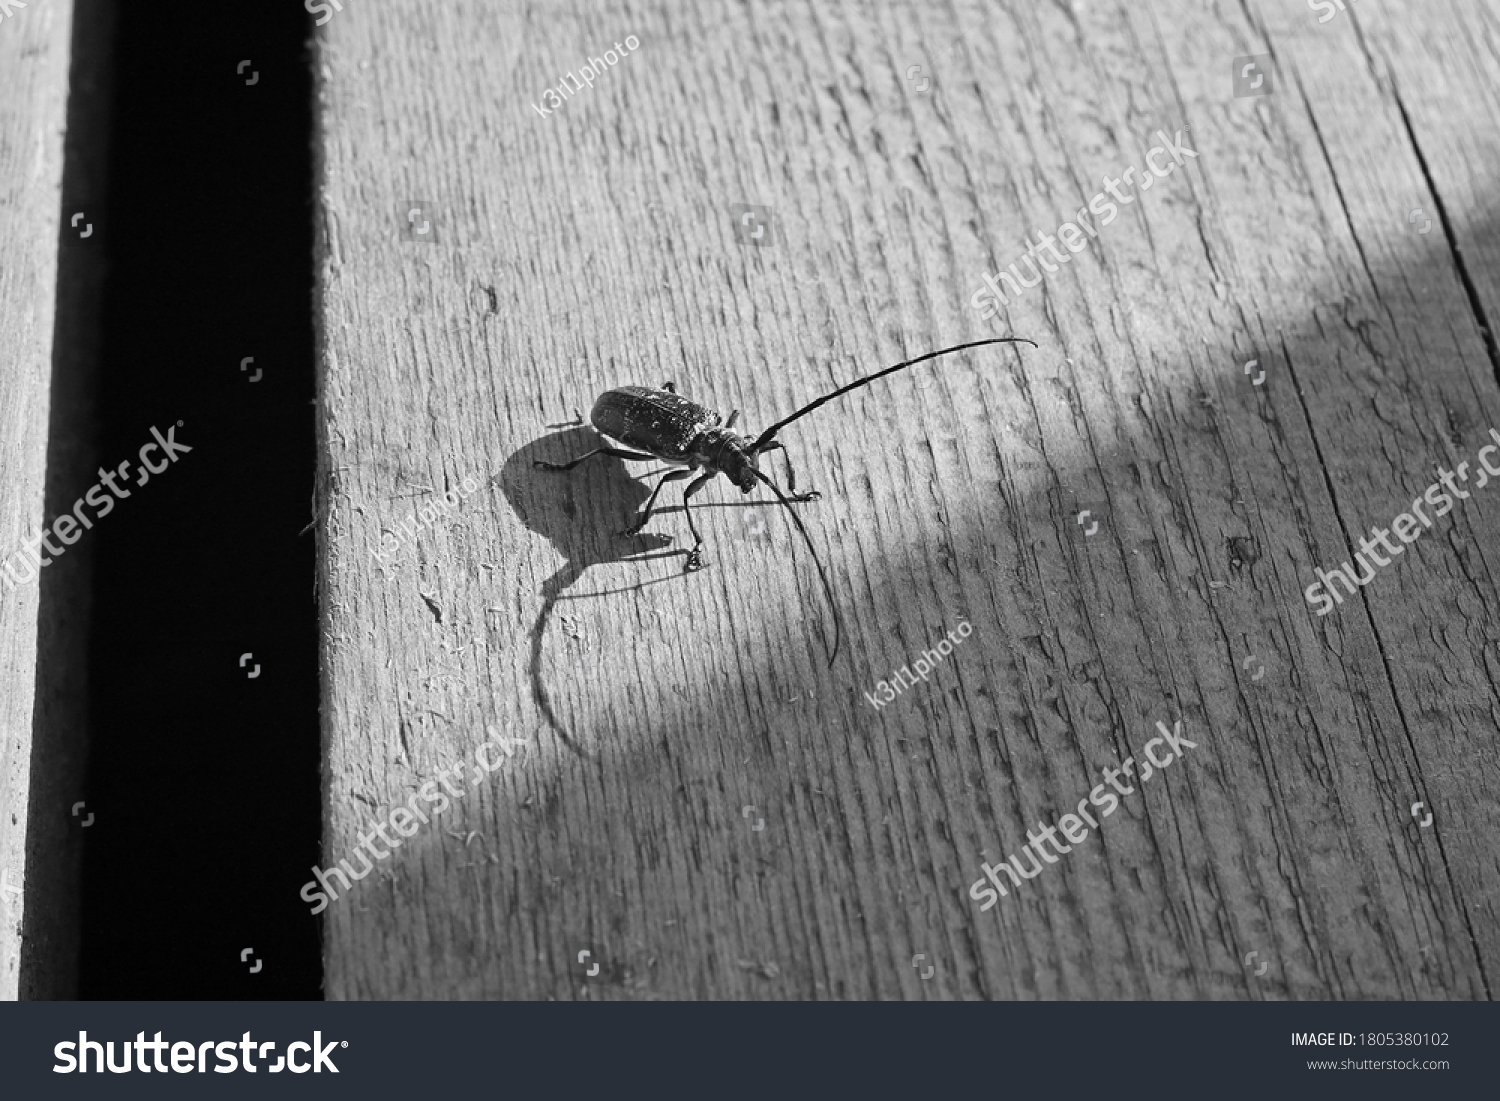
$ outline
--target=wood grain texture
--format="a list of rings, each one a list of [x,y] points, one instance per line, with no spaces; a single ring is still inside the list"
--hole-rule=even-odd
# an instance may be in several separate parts
[[[17,553],[43,522],[58,247],[58,230],[72,7],[66,0],[54,0],[15,10],[0,23],[0,301],[6,304],[0,312],[0,564],[9,561],[19,578],[34,572]],[[32,881],[37,855],[28,843],[29,797],[32,784],[34,695],[36,690],[39,586],[35,580],[18,586],[0,577],[0,864],[7,887],[25,887]],[[0,893],[0,999],[15,1000],[20,985],[22,928],[30,891]]]
[[[1149,4],[348,5],[320,31],[321,542],[327,768],[326,864],[348,856],[373,821],[496,735],[532,743],[455,799],[325,912],[327,994],[340,998],[1488,998],[1500,959],[1495,567],[1500,495],[1462,500],[1355,597],[1321,619],[1302,595],[1318,566],[1334,568],[1500,426],[1497,360],[1484,318],[1496,316],[1497,21],[1487,4],[1359,6],[1326,27],[1294,4],[1205,5]],[[785,432],[801,485],[824,493],[800,512],[829,568],[845,629],[844,654],[824,668],[830,616],[788,519],[720,481],[695,509],[710,569],[684,576],[682,511],[661,511],[643,538],[618,539],[649,488],[613,459],[554,476],[531,469],[592,447],[591,430],[554,427],[613,385],[675,383],[753,431],[857,375],[950,343],[1012,333],[1040,343],[971,352],[853,394]],[[1159,719],[1197,743],[1081,843],[985,913],[967,894],[982,864],[1016,852],[1149,740]],[[981,281],[1143,159],[1161,129],[1198,153],[1098,229],[1087,249],[985,323],[969,304]],[[974,629],[926,682],[877,712],[864,694],[965,621]],[[540,92],[629,34],[641,45],[544,118]],[[377,562],[385,532],[469,475],[483,487]],[[1272,54],[1272,94],[1234,96],[1236,57]],[[739,243],[732,204],[772,208],[772,243]],[[406,213],[419,205],[437,240],[412,241]]]

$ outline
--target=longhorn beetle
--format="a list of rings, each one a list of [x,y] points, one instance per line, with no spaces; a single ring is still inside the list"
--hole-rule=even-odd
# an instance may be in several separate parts
[[[765,430],[753,441],[732,431],[740,412],[733,409],[727,421],[706,407],[678,394],[673,382],[664,383],[661,389],[627,386],[605,391],[597,400],[589,416],[593,427],[603,436],[639,450],[600,446],[562,465],[536,460],[535,467],[558,472],[570,470],[596,454],[627,460],[658,460],[682,469],[671,469],[658,481],[635,525],[619,534],[624,538],[639,534],[651,517],[658,494],[666,483],[686,478],[703,469],[684,491],[683,510],[695,542],[685,565],[689,572],[703,567],[700,551],[703,541],[692,519],[689,500],[721,472],[747,495],[758,481],[765,483],[788,511],[812,556],[834,619],[834,643],[829,659],[830,668],[837,654],[841,633],[833,593],[812,541],[790,501],[807,502],[820,496],[815,492],[787,496],[758,466],[760,454],[781,448],[787,467],[788,489],[795,492],[795,473],[783,444],[774,438],[779,430],[835,398],[886,376],[939,356],[994,343],[1023,342],[1038,346],[1026,338],[997,338],[967,343],[929,353],[861,378],[812,402]]]

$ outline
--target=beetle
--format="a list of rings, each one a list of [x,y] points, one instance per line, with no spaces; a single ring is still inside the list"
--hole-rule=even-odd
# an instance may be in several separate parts
[[[721,473],[747,495],[758,481],[767,485],[788,512],[811,553],[834,620],[834,643],[829,659],[830,668],[839,650],[840,626],[832,590],[811,539],[791,503],[816,500],[817,492],[795,494],[795,472],[783,444],[774,438],[782,428],[836,398],[883,377],[937,357],[980,346],[1010,342],[1036,344],[1027,338],[997,338],[967,343],[932,352],[863,377],[813,401],[765,430],[753,441],[732,431],[740,412],[733,409],[728,419],[676,392],[675,384],[667,382],[659,389],[628,385],[603,392],[592,408],[589,421],[599,434],[635,450],[604,444],[564,464],[534,460],[534,467],[555,472],[568,471],[597,454],[627,460],[657,460],[673,466],[657,483],[635,525],[618,534],[625,538],[639,534],[651,517],[659,493],[666,483],[686,479],[703,470],[685,489],[682,507],[695,542],[684,566],[688,572],[702,568],[702,539],[690,514],[690,498]],[[760,455],[779,448],[784,454],[790,498],[758,467]]]

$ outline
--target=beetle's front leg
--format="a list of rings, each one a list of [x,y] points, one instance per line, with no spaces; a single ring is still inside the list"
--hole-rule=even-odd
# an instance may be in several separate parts
[[[651,494],[639,519],[633,526],[619,533],[623,537],[632,537],[639,534],[644,528],[653,513],[656,500],[662,488],[667,482],[679,480],[688,477],[693,473],[691,469],[679,469],[667,472],[659,481]]]
[[[779,441],[773,440],[762,449],[761,454],[774,450],[778,450],[782,452],[787,471],[788,499],[795,502],[803,503],[819,499],[821,495],[818,491],[813,490],[800,494],[795,493],[795,473],[789,450]]]
[[[684,513],[695,541],[694,546],[689,553],[685,566],[686,571],[694,571],[702,568],[703,564],[700,551],[703,541],[692,519],[689,502],[691,497],[716,476],[715,472],[703,473],[685,489],[683,501]]]

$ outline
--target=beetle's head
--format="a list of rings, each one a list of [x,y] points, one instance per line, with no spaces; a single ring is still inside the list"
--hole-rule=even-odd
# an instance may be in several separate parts
[[[758,454],[748,450],[743,446],[749,442],[740,437],[740,445],[725,449],[722,459],[722,470],[731,482],[747,494],[753,489],[757,482],[756,473],[758,469]]]
[[[758,462],[757,454],[751,447],[752,441],[731,431],[726,427],[713,427],[704,431],[695,442],[693,450],[698,454],[708,470],[715,474],[721,473],[745,493],[749,493],[757,482]]]

